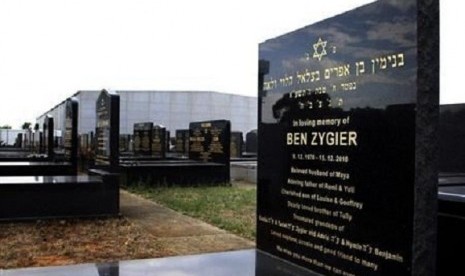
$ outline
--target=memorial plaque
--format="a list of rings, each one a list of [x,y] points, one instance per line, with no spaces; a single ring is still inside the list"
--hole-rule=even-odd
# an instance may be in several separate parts
[[[231,144],[230,153],[232,158],[238,158],[242,157],[243,140],[243,136],[242,132],[237,132],[233,131],[232,133],[231,131]]]
[[[175,132],[176,138],[175,149],[177,153],[186,154],[187,156],[189,149],[189,130],[185,130],[184,129],[180,130],[176,130],[176,134]]]
[[[164,159],[166,156],[166,140],[167,136],[166,129],[164,126],[158,125],[154,125],[153,127],[152,134],[152,138],[151,147],[152,156],[157,158]]]
[[[230,132],[231,125],[229,121],[225,120],[217,120],[213,121],[195,122],[189,124],[189,159],[193,160],[197,160],[205,162],[211,162],[229,164],[230,156],[230,139],[231,135]]]
[[[442,173],[465,173],[465,128],[462,126],[465,121],[465,104],[448,104],[440,106],[439,135],[440,146],[439,153],[439,171]]]
[[[253,153],[257,153],[257,147],[258,143],[257,130],[252,130],[246,134],[246,152]]]
[[[120,101],[119,95],[109,91],[103,90],[98,97],[96,104],[96,119],[97,117],[95,139],[96,144],[95,157],[95,165],[98,167],[104,167],[110,170],[117,170],[119,162],[119,99]]]
[[[153,123],[149,122],[145,122],[147,123],[138,123],[134,124],[134,151],[135,155],[151,156],[151,152],[152,146],[151,147],[152,137]]]
[[[73,164],[77,172],[77,157],[78,143],[77,139],[78,135],[77,133],[78,121],[78,100],[75,98],[70,98],[66,100],[65,107],[65,122],[64,141],[65,157],[67,161]]]
[[[437,183],[437,130],[439,87],[438,1],[379,1],[262,43],[260,47],[259,90],[259,152],[258,157],[257,248],[324,275],[435,275]]]
[[[54,157],[54,121],[52,116],[50,115],[46,115],[44,121],[43,126],[44,140],[45,144],[44,145],[45,153],[49,159],[53,159]]]

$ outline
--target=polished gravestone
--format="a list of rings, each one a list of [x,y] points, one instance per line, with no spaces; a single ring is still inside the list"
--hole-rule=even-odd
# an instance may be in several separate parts
[[[152,137],[153,123],[149,122],[145,122],[147,123],[135,123],[133,128],[134,146],[134,154],[137,156],[151,156],[152,154]]]
[[[166,148],[165,152],[167,153],[171,151],[171,133],[168,129],[167,131],[165,126],[166,135],[165,136],[165,142]]]
[[[105,90],[102,90],[96,102],[96,131],[95,138],[96,142],[95,159],[95,169],[100,169],[112,172],[117,172],[119,165],[119,142],[120,100],[119,95],[113,92]]]
[[[65,156],[68,162],[0,162],[0,210],[0,220],[13,220],[36,219],[64,217],[80,217],[117,215],[119,211],[119,189],[118,176],[107,172],[95,173],[101,176],[77,175],[77,119],[78,101],[69,98],[66,103],[65,133],[64,137],[65,147]]]
[[[192,122],[189,126],[189,159],[205,162],[212,162],[224,164],[229,164],[230,156],[231,123],[226,120],[213,120],[215,121]]]
[[[260,47],[259,110],[258,203],[257,248],[322,274],[337,275],[435,275],[437,183],[437,129],[439,93],[438,1],[379,1],[262,43]]]
[[[112,175],[107,175],[103,177],[89,176],[16,176],[12,177],[4,176],[0,176],[0,220],[12,220],[39,219],[61,217],[70,217],[103,216],[114,215],[118,213],[119,207],[119,186],[114,184],[117,182]]]
[[[119,137],[120,115],[120,99],[118,94],[104,89],[99,95],[96,102],[96,133],[94,138],[92,132],[90,137],[92,141],[90,145],[95,144],[92,148],[95,147],[95,158],[93,167],[88,170],[88,174],[94,176],[98,176],[104,179],[108,179],[108,186],[110,190],[108,190],[110,200],[106,204],[117,202],[117,207],[111,215],[117,215],[119,212],[119,193],[112,193],[111,191],[115,189],[119,191],[119,183],[120,179],[119,170]],[[106,190],[102,190],[101,193],[106,193]]]
[[[257,130],[252,130],[246,134],[246,142],[245,151],[248,153],[257,153],[258,141],[258,139]]]
[[[66,162],[59,162],[37,161],[18,161],[10,162],[4,161],[0,163],[0,176],[24,176],[47,175],[47,176],[54,175],[74,175],[76,172],[74,167],[70,163]]]
[[[438,221],[438,275],[457,275],[457,271],[461,271],[463,259],[463,255],[457,253],[465,251],[465,239],[463,236],[465,232],[465,176],[448,179],[440,178],[439,184]]]
[[[44,147],[44,136],[43,131],[39,131],[39,154],[43,154],[45,152]]]
[[[94,164],[91,164],[91,163],[93,159],[93,154],[92,145],[91,134],[89,133],[79,134],[79,147],[78,152],[79,170],[83,172],[87,171],[88,168]]]
[[[119,150],[120,154],[128,153],[130,148],[129,145],[131,137],[130,135],[126,134],[120,134],[119,139]]]
[[[189,130],[187,129],[183,129],[179,130],[176,130],[175,135],[175,151],[180,154],[186,156],[188,155],[189,147]]]
[[[54,157],[53,146],[51,152],[46,152],[44,143],[43,142],[43,137],[39,134],[43,133],[38,131],[35,133],[30,132],[32,131],[27,131],[27,133],[19,133],[15,140],[15,144],[13,148],[0,148],[0,162],[12,162],[19,161],[17,162],[38,161],[53,161]],[[47,135],[52,135],[52,146],[53,144],[53,119],[49,114],[44,121],[44,127],[48,129]],[[42,146],[37,149],[34,144],[36,134],[38,136],[38,140],[39,144],[42,140]]]
[[[465,104],[449,104],[445,105],[440,106],[439,142],[440,140],[439,169],[441,173],[461,173],[465,172],[465,129],[463,125],[465,121]]]
[[[168,146],[167,145],[167,132],[164,126],[154,124],[150,122],[148,123],[138,123],[134,124],[134,144],[134,150],[133,154],[127,153],[120,157],[120,162],[124,163],[131,162],[135,162],[156,161],[165,159]],[[121,143],[120,145],[120,153],[121,151]],[[120,140],[121,142],[121,135]]]
[[[115,263],[90,264],[75,265],[58,267],[46,267],[4,270],[1,275],[4,276],[37,276],[41,275],[54,276],[59,276],[63,275],[72,276],[94,276],[98,275],[113,276],[128,276],[145,275],[168,276],[176,275],[193,276],[316,276],[316,274],[256,250],[242,250],[235,251],[163,258],[114,262]]]
[[[50,115],[46,115],[44,119],[43,127],[44,139],[45,144],[44,145],[44,150],[49,160],[53,160],[54,156],[54,120],[52,116]]]
[[[65,160],[70,163],[74,169],[74,173],[77,174],[78,166],[78,100],[75,98],[70,98],[66,100],[65,107],[65,123],[64,138]]]
[[[167,141],[169,141],[169,135],[167,132],[165,127],[161,125],[154,125],[152,130],[151,153],[152,157],[159,159],[165,159],[166,157],[167,145]]]
[[[243,136],[242,132],[232,131],[231,133],[231,137],[230,154],[231,158],[238,158],[242,157],[243,147]]]
[[[203,185],[229,183],[230,170],[229,166],[230,158],[230,125],[229,121],[223,120],[214,121],[196,122],[190,124],[190,132],[186,135],[182,132],[177,131],[177,137],[189,137],[188,143],[189,159],[183,158],[175,158],[155,160],[133,159],[128,158],[122,162],[120,166],[125,178],[124,182],[128,185],[139,183],[143,183],[155,185]],[[186,145],[183,139],[182,145]]]
[[[15,141],[15,147],[19,148],[23,148],[23,134],[21,133],[19,133],[16,138]]]
[[[452,275],[456,271],[461,269],[462,256],[455,253],[465,251],[465,240],[462,236],[465,231],[465,159],[464,155],[465,149],[465,133],[462,126],[465,118],[465,104],[449,104],[440,106],[439,135],[439,176],[438,229],[438,270],[441,275]]]
[[[18,155],[5,158],[0,158],[0,175],[5,176],[42,176],[65,175],[77,175],[77,131],[78,103],[76,99],[68,99],[65,104],[65,113],[64,152],[65,162],[54,161],[55,157],[53,139],[54,127],[53,118],[49,115],[45,117],[44,127],[46,151],[47,153],[45,157],[41,155],[29,155],[25,156]]]

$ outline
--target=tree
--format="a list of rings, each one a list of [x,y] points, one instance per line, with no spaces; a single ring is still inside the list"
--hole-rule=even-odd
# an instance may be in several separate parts
[[[25,122],[24,124],[23,122],[22,128],[23,130],[27,130],[30,129],[30,128],[32,124],[29,122]]]
[[[40,128],[38,123],[36,123],[34,127],[34,130],[36,131],[40,130],[38,129]]]
[[[2,125],[4,126],[0,126],[0,129],[11,129],[13,128],[9,125]]]

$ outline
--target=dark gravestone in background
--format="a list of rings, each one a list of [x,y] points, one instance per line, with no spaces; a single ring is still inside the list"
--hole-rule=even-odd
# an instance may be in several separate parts
[[[80,156],[87,155],[88,151],[90,147],[90,141],[89,134],[82,134],[80,135],[79,136],[79,152]]]
[[[258,143],[257,130],[252,130],[246,134],[246,150],[244,151],[251,153],[257,153],[257,147]]]
[[[166,144],[167,140],[166,139],[167,137],[166,128],[160,125],[153,125],[151,147],[152,156],[157,158],[164,159],[166,156],[166,151],[167,147]]]
[[[39,131],[39,153],[42,154],[43,154],[45,150],[44,149],[44,135],[43,131]]]
[[[229,164],[230,156],[230,133],[231,125],[229,121],[225,120],[214,120],[216,121],[192,122],[189,126],[189,159],[207,162],[212,162],[225,164]]]
[[[243,140],[243,136],[242,132],[238,132],[234,131],[232,132],[231,133],[231,140],[230,153],[232,158],[238,158],[242,157]]]
[[[75,172],[77,172],[78,138],[78,100],[75,98],[70,98],[66,100],[65,107],[65,120],[64,143],[64,150],[66,160],[72,164],[73,168],[75,168]]]
[[[323,274],[332,275],[435,275],[437,183],[437,127],[439,90],[438,1],[408,1],[380,1],[267,41],[260,46],[259,130],[257,248]]]
[[[130,135],[126,134],[120,134],[119,139],[119,151],[121,152],[125,152],[129,151],[129,149]]]
[[[189,130],[187,130],[181,129],[183,130],[176,130],[176,136],[175,151],[178,153],[185,155],[187,155],[189,150]]]
[[[116,171],[118,169],[119,161],[119,122],[120,100],[119,95],[105,90],[102,90],[96,102],[96,119],[97,117],[95,140],[96,145],[95,156],[95,163],[96,167],[112,171]],[[93,135],[91,135],[92,139]]]
[[[52,116],[50,115],[46,115],[44,120],[43,127],[44,139],[45,145],[44,143],[45,155],[46,153],[48,159],[53,159],[54,157],[54,121]]]
[[[169,152],[171,148],[170,145],[171,147],[171,136],[170,131],[166,130],[166,127],[165,130],[166,134],[165,141],[166,148],[165,152]]]
[[[23,146],[22,139],[23,141],[23,135],[24,134],[21,133],[17,134],[17,136],[15,142],[15,147],[20,148],[24,147]]]
[[[439,135],[440,139],[439,158],[439,171],[442,173],[458,173],[456,172],[465,173],[465,130],[464,126],[465,120],[465,104],[449,104],[440,106]]]
[[[151,154],[152,131],[153,127],[153,123],[149,122],[144,122],[146,123],[138,123],[134,124],[134,154],[137,155],[150,156]]]

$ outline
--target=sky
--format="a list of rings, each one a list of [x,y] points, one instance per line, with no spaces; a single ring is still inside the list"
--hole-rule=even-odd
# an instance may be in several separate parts
[[[35,118],[79,90],[99,90],[103,88],[118,90],[193,90],[214,91],[253,96],[257,94],[257,83],[258,43],[371,2],[371,0],[330,0],[326,1],[304,0],[231,1],[201,0],[0,0],[0,125],[8,124],[18,129],[25,121],[35,122]],[[459,28],[465,26],[460,1],[442,0],[441,8],[441,103],[465,102],[465,92],[460,82],[462,78],[461,65],[465,65]]]

